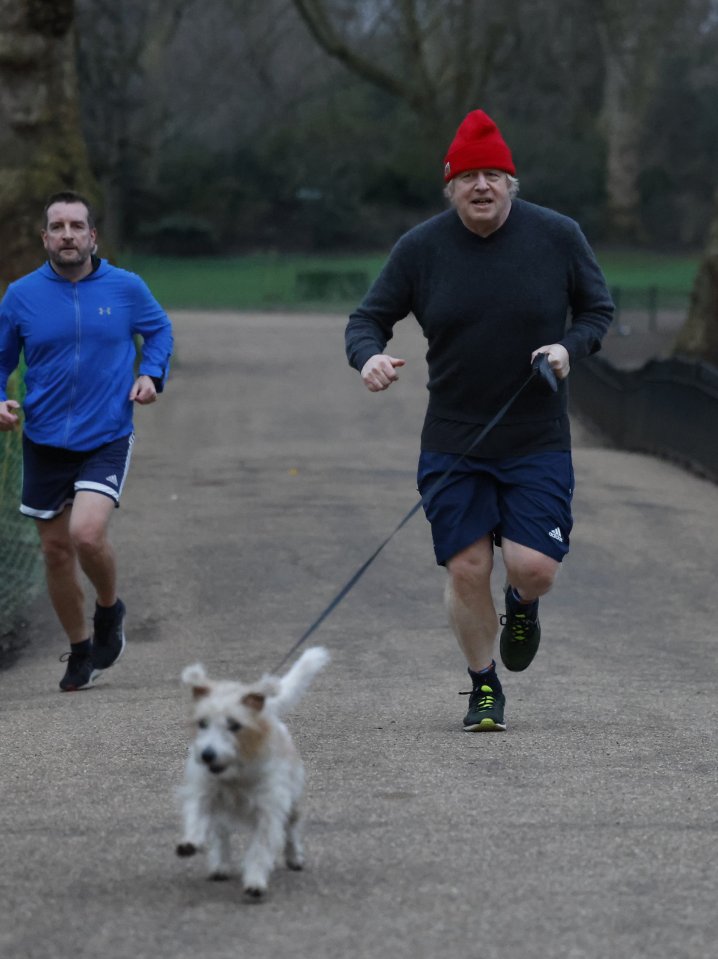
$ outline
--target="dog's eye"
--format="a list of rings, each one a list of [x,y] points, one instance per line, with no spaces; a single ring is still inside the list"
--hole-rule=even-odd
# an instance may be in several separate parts
[[[227,728],[232,732],[238,732],[242,728],[241,724],[237,721],[231,718],[227,720]]]
[[[201,729],[205,729],[208,727],[208,723],[207,719],[203,718],[202,718],[197,721],[197,726]]]

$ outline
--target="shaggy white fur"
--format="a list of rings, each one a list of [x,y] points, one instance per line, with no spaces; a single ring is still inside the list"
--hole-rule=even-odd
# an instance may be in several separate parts
[[[269,875],[283,852],[288,868],[301,869],[305,861],[300,832],[301,822],[300,802],[304,785],[304,767],[288,730],[280,717],[300,699],[317,673],[327,664],[330,655],[321,646],[307,649],[284,677],[266,676],[251,685],[209,678],[200,663],[184,669],[181,680],[193,689],[195,736],[190,746],[181,794],[185,834],[176,849],[179,856],[190,856],[206,848],[210,879],[229,878],[230,831],[237,821],[249,822],[253,832],[241,866],[245,895],[250,899],[261,899],[267,891]]]

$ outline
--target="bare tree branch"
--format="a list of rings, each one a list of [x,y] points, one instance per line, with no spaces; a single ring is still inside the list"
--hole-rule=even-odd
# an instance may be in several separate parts
[[[416,76],[412,73],[410,82],[380,67],[376,60],[365,56],[349,45],[333,25],[325,4],[320,0],[293,0],[300,15],[310,31],[322,48],[331,56],[343,63],[347,68],[385,91],[406,101],[414,111],[432,120],[436,115],[436,103],[432,91],[423,84],[417,86]]]

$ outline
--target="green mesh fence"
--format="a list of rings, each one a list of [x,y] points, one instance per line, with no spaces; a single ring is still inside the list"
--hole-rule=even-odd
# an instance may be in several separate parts
[[[37,591],[42,581],[42,565],[35,524],[19,513],[22,469],[21,435],[18,430],[11,433],[0,432],[0,638],[12,630],[20,611],[30,600]],[[22,403],[22,383],[17,374],[12,379],[7,392]]]

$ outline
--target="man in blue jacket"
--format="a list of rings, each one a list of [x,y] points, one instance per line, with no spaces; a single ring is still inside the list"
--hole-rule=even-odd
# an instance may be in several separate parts
[[[70,643],[66,671],[59,685],[64,692],[87,688],[120,657],[125,647],[124,604],[118,596],[115,555],[108,537],[109,520],[119,501],[129,467],[133,441],[133,404],[150,405],[162,390],[168,374],[173,342],[170,320],[140,277],[115,267],[95,255],[97,236],[92,209],[81,195],[68,191],[53,195],[45,206],[42,239],[49,261],[9,286],[0,305],[0,431],[11,431],[19,427],[19,403],[7,397],[7,382],[24,352],[26,393],[24,403],[22,513],[34,519],[39,532],[50,600]],[[91,634],[86,621],[82,570],[97,594]],[[139,372],[135,377],[136,334],[143,340]]]

